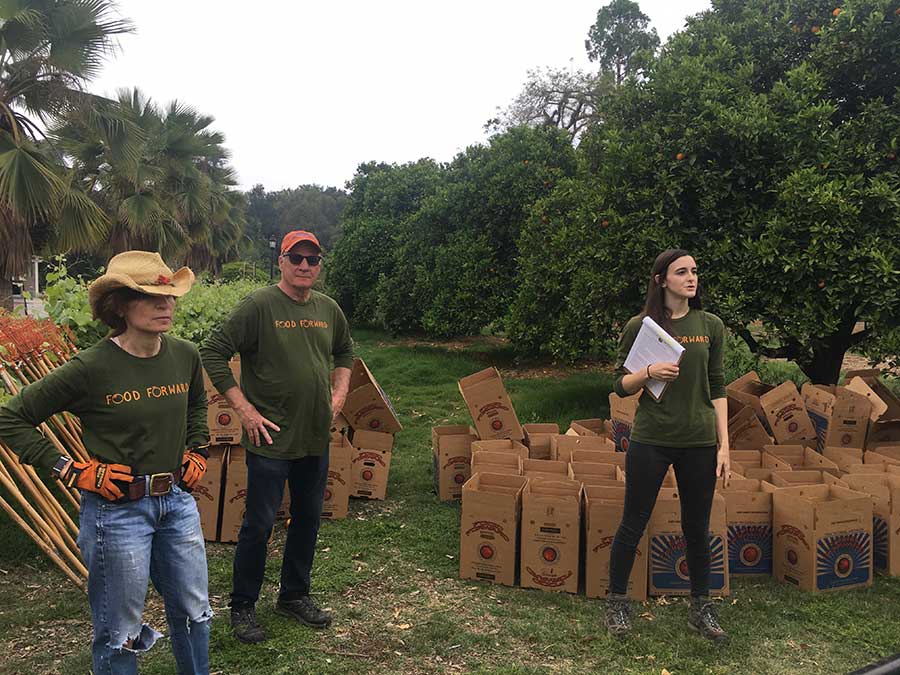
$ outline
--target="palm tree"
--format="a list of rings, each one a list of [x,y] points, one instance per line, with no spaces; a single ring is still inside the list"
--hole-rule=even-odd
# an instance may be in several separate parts
[[[105,237],[109,223],[101,210],[76,184],[59,151],[44,139],[42,128],[80,110],[110,145],[117,145],[126,131],[107,101],[86,93],[84,85],[97,75],[104,60],[115,48],[115,36],[133,31],[131,22],[114,17],[115,4],[107,0],[20,0],[0,3],[0,238],[5,244],[0,250],[0,304],[11,305],[11,277],[23,274],[33,251],[49,247],[56,251],[89,246]],[[119,151],[127,154],[131,151],[124,146]]]

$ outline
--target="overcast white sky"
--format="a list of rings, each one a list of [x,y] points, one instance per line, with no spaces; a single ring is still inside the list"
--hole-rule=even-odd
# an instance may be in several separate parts
[[[230,0],[117,0],[121,14],[136,23],[137,33],[120,39],[121,49],[90,88],[110,96],[120,87],[138,86],[160,104],[177,98],[216,118],[214,128],[224,133],[243,189],[262,182],[269,191],[310,183],[342,187],[362,161],[407,162],[426,156],[446,162],[466,146],[486,140],[482,125],[519,92],[529,69],[546,66],[596,67],[585,58],[584,39],[604,1],[460,0],[454,3],[403,0],[291,2],[275,0],[236,3]],[[663,40],[684,25],[684,18],[710,7],[709,0],[640,0],[640,4]]]

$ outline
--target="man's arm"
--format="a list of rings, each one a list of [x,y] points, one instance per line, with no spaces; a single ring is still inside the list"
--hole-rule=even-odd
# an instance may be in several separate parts
[[[332,374],[332,396],[333,424],[343,408],[349,389],[349,385],[353,364],[353,358],[352,341],[347,320],[341,309],[336,306],[335,327],[332,355],[334,360],[334,370]]]
[[[352,369],[344,367],[336,367],[332,374],[332,405],[333,415],[332,424],[333,426],[338,416],[341,412],[345,403],[349,388],[350,377]]]

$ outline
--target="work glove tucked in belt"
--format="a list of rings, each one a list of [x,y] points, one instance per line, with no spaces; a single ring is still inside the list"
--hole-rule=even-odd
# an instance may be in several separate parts
[[[207,459],[209,455],[209,444],[201,446],[194,446],[187,449],[183,456],[182,472],[181,483],[189,489],[193,489],[204,476],[207,466]]]
[[[124,495],[123,491],[113,481],[130,483],[133,478],[131,468],[120,464],[106,464],[95,458],[91,458],[88,462],[81,462],[70,460],[61,467],[58,471],[59,480],[69,487],[74,487],[99,494],[107,500],[114,501],[121,499]]]

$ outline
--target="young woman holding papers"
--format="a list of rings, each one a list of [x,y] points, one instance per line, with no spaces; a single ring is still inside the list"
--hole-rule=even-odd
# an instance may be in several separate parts
[[[636,547],[646,528],[661,485],[669,467],[673,465],[679,489],[691,587],[690,627],[713,641],[727,640],[709,597],[710,554],[709,545],[709,520],[717,476],[728,479],[730,468],[723,366],[724,328],[721,319],[701,309],[696,264],[687,250],[669,249],[658,256],[652,268],[644,311],[627,323],[620,341],[616,394],[626,397],[646,388],[635,417],[626,458],[626,489],[624,513],[611,550],[607,627],[611,634],[621,637],[631,629],[627,584],[634,561]],[[647,362],[646,354],[654,351],[639,348],[647,364],[631,373],[625,364],[632,367],[638,354],[630,354],[640,330],[654,330],[654,322],[669,335],[660,335],[659,353],[680,354],[680,361]]]

